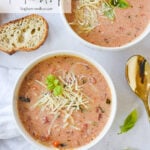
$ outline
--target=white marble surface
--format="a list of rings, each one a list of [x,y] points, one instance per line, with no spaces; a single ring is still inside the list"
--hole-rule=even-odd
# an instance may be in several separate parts
[[[90,150],[122,150],[126,148],[130,148],[132,150],[150,150],[150,128],[146,113],[144,109],[143,105],[140,101],[131,91],[125,79],[125,73],[124,71],[126,62],[129,57],[135,54],[140,54],[146,56],[150,63],[150,35],[147,36],[143,41],[136,45],[123,51],[113,52],[100,51],[92,49],[87,47],[81,43],[74,37],[69,33],[63,23],[59,14],[41,14],[47,18],[49,25],[49,35],[45,43],[42,47],[35,51],[28,53],[23,52],[19,52],[15,54],[10,56],[4,53],[0,52],[0,112],[7,106],[11,105],[13,88],[15,82],[18,76],[26,65],[36,57],[51,51],[60,50],[70,50],[79,51],[93,58],[98,62],[104,67],[111,77],[115,85],[117,93],[118,101],[117,115],[113,124],[107,135],[94,147]],[[5,140],[0,140],[0,150],[37,150],[39,149],[31,145],[20,135],[18,137]],[[131,110],[136,107],[139,112],[139,119],[135,127],[126,134],[118,135],[119,127],[122,123],[124,119]],[[6,14],[4,15],[0,15],[0,24],[7,21],[24,15],[22,14]],[[9,130],[5,132],[9,134]],[[5,114],[8,115],[12,114]]]

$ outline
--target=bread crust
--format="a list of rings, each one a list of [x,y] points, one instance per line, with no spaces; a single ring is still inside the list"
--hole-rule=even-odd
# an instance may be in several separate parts
[[[38,17],[36,18],[41,18],[43,21],[45,25],[45,27],[44,38],[39,41],[38,45],[33,47],[34,48],[28,48],[25,46],[17,48],[18,47],[8,50],[7,50],[0,46],[0,50],[6,53],[11,55],[18,51],[24,51],[29,52],[37,49],[44,44],[45,41],[48,35],[48,33],[49,27],[47,22],[45,18],[39,15],[35,14],[32,14],[27,16],[14,20],[13,20],[9,22],[2,25],[0,25],[0,31],[4,28],[11,25],[11,24],[15,24],[19,22],[22,22],[26,19],[34,18]]]

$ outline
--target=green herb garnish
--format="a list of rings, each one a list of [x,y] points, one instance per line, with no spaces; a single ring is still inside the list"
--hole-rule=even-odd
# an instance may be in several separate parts
[[[61,85],[58,85],[54,88],[53,93],[56,97],[57,96],[62,94],[63,88]]]
[[[115,9],[114,11],[115,7],[116,7],[124,9],[130,7],[130,4],[125,0],[109,0],[108,4],[105,0],[102,4],[102,11],[105,17],[106,16],[108,19],[113,20],[115,19]]]
[[[124,122],[124,124],[120,126],[120,130],[119,134],[125,133],[126,132],[132,128],[134,127],[135,123],[136,123],[138,118],[138,114],[136,109],[134,109],[127,117]]]
[[[130,7],[130,4],[125,0],[110,0],[109,2],[111,6],[122,8],[126,8]]]
[[[115,13],[114,9],[111,5],[106,2],[103,2],[102,5],[102,11],[105,17],[106,16],[108,19],[113,20],[115,19]]]
[[[59,80],[53,75],[49,74],[51,75],[48,75],[45,82],[46,82],[47,88],[48,90],[52,91],[55,96],[58,96],[62,94],[63,90],[63,89],[62,85],[61,85]]]

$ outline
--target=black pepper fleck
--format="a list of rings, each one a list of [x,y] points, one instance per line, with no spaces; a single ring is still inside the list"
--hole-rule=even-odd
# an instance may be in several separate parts
[[[61,147],[65,147],[67,145],[63,143],[62,142],[59,146]]]
[[[110,104],[111,102],[111,100],[107,98],[106,100],[106,104]]]

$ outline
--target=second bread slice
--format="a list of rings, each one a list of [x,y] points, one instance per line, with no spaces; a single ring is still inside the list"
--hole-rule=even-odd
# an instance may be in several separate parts
[[[44,42],[48,34],[48,25],[46,20],[41,16],[35,14],[31,14],[33,15],[30,15],[20,19],[12,21],[1,26],[0,27],[0,50],[1,50],[9,54],[13,54],[15,52],[20,50],[25,51],[29,51],[34,50],[40,47]]]

